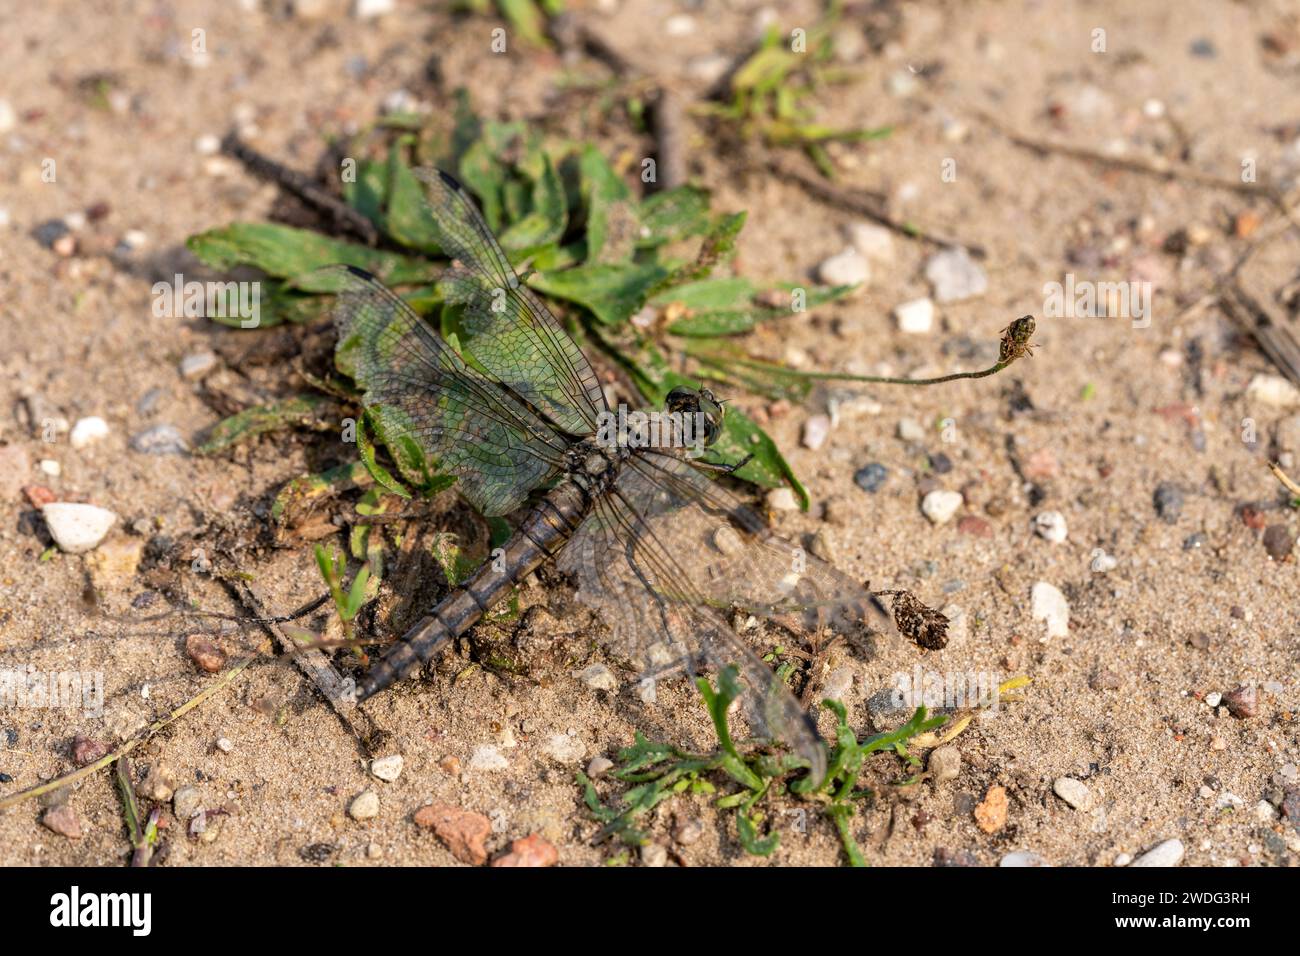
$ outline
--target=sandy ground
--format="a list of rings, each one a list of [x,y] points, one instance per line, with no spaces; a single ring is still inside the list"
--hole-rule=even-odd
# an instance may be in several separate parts
[[[1278,5],[1102,3],[1074,9],[1051,3],[899,4],[899,29],[881,51],[847,49],[855,82],[824,93],[820,116],[831,125],[898,127],[889,139],[839,150],[844,182],[885,192],[902,215],[986,248],[987,293],[940,307],[929,336],[900,334],[890,310],[929,291],[922,269],[934,250],[900,236],[859,299],[766,328],[747,343],[754,352],[815,367],[908,372],[975,367],[1012,317],[1038,315],[1038,354],[996,378],[926,390],[870,389],[880,411],[843,418],[819,450],[801,446],[802,422],[825,409],[826,394],[772,419],[770,429],[815,499],[811,513],[776,515],[788,536],[822,534],[842,570],[965,611],[967,624],[942,653],[879,642],[872,657],[844,648],[814,680],[850,668],[849,716],[863,735],[897,720],[866,706],[902,670],[1029,675],[1033,684],[961,735],[957,778],[883,795],[852,825],[872,863],[993,865],[1012,851],[1032,851],[1054,865],[1106,865],[1176,837],[1189,865],[1296,865],[1297,827],[1273,808],[1297,782],[1300,604],[1294,556],[1273,560],[1260,530],[1294,542],[1298,523],[1263,464],[1270,455],[1300,456],[1300,411],[1248,398],[1251,378],[1276,371],[1215,307],[1187,310],[1246,242],[1244,214],[1272,215],[1265,201],[1218,189],[1124,173],[1018,148],[980,119],[985,112],[1033,137],[1169,157],[1230,180],[1253,155],[1262,181],[1293,181],[1300,166],[1298,75],[1261,38],[1300,40]],[[204,154],[198,140],[250,122],[259,149],[311,170],[330,135],[366,121],[399,88],[446,110],[446,88],[466,84],[480,113],[643,153],[649,146],[562,78],[604,68],[524,51],[486,54],[493,19],[455,19],[434,5],[398,1],[396,13],[364,22],[328,5],[319,17],[279,15],[280,3],[0,3],[0,96],[14,111],[0,142],[0,667],[103,672],[108,700],[102,717],[52,708],[0,708],[0,797],[71,770],[75,733],[111,743],[202,689],[175,621],[123,627],[98,613],[149,615],[165,605],[142,595],[176,582],[202,606],[236,610],[174,544],[258,537],[269,500],[285,480],[321,465],[319,442],[309,433],[256,443],[215,459],[133,452],[130,436],[167,423],[193,441],[228,411],[285,390],[295,341],[151,314],[151,283],[195,268],[184,237],[234,220],[263,221],[282,201],[234,165]],[[450,852],[411,817],[429,801],[487,814],[494,855],[516,838],[541,832],[567,865],[598,864],[621,850],[598,845],[573,772],[631,742],[634,729],[704,747],[709,733],[698,696],[679,682],[646,709],[628,693],[593,692],[575,677],[575,664],[608,661],[560,586],[537,585],[524,601],[552,609],[540,632],[561,650],[537,657],[527,679],[471,668],[462,654],[367,706],[384,754],[402,754],[406,769],[394,783],[371,778],[363,746],[294,666],[257,666],[132,755],[138,772],[160,764],[225,814],[205,839],[188,839],[167,810],[169,864],[451,864]],[[770,177],[741,175],[693,126],[689,172],[716,191],[718,208],[750,210],[736,270],[757,279],[803,278],[842,247],[847,216]],[[696,88],[699,58],[742,51],[760,23],[759,3],[609,2],[584,11],[634,61]],[[0,815],[0,863],[122,865],[130,851],[108,771],[61,792],[85,831],[75,840],[45,829],[36,799]],[[45,553],[50,538],[21,488],[29,484],[118,513],[105,548],[148,542],[139,573],[90,581],[91,557]],[[697,797],[672,800],[655,813],[650,833],[686,864],[750,865],[729,822]],[[1078,279],[1151,281],[1152,320],[1044,316],[1044,285],[1072,272]],[[320,593],[309,546],[244,549],[240,559],[281,612]],[[780,814],[777,865],[831,865],[843,860],[832,825],[818,815]],[[104,417],[112,434],[80,451],[28,428],[33,404],[44,418]],[[1296,277],[1297,239],[1282,236],[1251,261],[1250,281],[1268,294]],[[1059,587],[1071,608],[1068,634],[1050,639],[1030,611],[1036,582]],[[36,237],[39,225],[91,210],[69,257]],[[931,488],[962,491],[966,501],[950,523],[931,525],[918,503]],[[987,834],[972,811],[998,785],[1010,798],[1006,825]],[[1241,718],[1205,700],[1246,684],[1258,688],[1255,715]],[[212,349],[218,366],[201,382],[180,375],[182,357]],[[360,823],[346,815],[350,800],[369,787],[381,798],[378,816]],[[1033,531],[1043,511],[1063,514],[1069,538],[1053,544]],[[1176,484],[1184,504],[1163,521],[1153,501],[1161,482]],[[875,494],[854,486],[853,473],[871,461],[889,469]],[[507,758],[504,770],[469,770],[473,753],[489,744]],[[1052,791],[1063,776],[1083,782],[1088,799],[1075,809]],[[675,845],[674,823],[695,816],[706,825],[698,843]],[[881,757],[863,779],[884,786],[903,769]],[[812,22],[810,3],[781,9],[787,26]],[[207,57],[187,56],[192,29],[206,30]],[[921,442],[899,438],[901,419],[925,424]],[[446,527],[463,530],[468,516],[447,502]],[[926,471],[927,456],[943,452],[952,470]],[[1107,52],[1092,52],[1094,28],[1107,30]],[[1109,572],[1093,571],[1098,550],[1116,560]],[[953,418],[950,443],[929,425]],[[1259,441],[1242,443],[1248,418]]]

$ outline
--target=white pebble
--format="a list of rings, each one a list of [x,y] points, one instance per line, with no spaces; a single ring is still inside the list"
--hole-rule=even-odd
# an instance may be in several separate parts
[[[188,380],[197,380],[202,378],[210,372],[216,365],[216,356],[211,352],[205,351],[190,354],[182,358],[178,369],[183,377]]]
[[[1062,543],[1067,539],[1068,529],[1065,517],[1059,511],[1049,511],[1038,514],[1034,520],[1035,530],[1040,537],[1052,543]]]
[[[554,759],[562,763],[571,763],[579,761],[585,756],[586,748],[576,734],[559,733],[551,736],[544,747],[545,752]]]
[[[147,244],[148,240],[148,235],[142,230],[136,229],[126,230],[122,237],[121,242],[127,249],[131,250],[141,248]]]
[[[1257,374],[1251,380],[1247,387],[1246,394],[1248,401],[1255,402],[1272,407],[1287,408],[1300,405],[1300,391],[1288,380],[1277,375]]]
[[[79,450],[107,436],[110,432],[109,426],[102,417],[92,416],[78,420],[71,431],[70,442],[73,448]]]
[[[589,666],[579,674],[579,678],[588,686],[595,690],[615,691],[617,687],[617,681],[611,670],[604,664],[597,663]]]
[[[210,134],[206,134],[196,139],[194,146],[196,151],[199,155],[210,156],[217,154],[220,150],[220,139],[216,135]]]
[[[1183,858],[1185,851],[1184,845],[1180,839],[1175,838],[1162,842],[1138,858],[1132,863],[1132,867],[1169,867],[1177,865]]]
[[[982,295],[987,291],[988,280],[980,266],[971,259],[966,249],[958,247],[944,250],[934,255],[927,263],[925,270],[926,277],[932,286],[935,299],[941,303],[957,301]]]
[[[828,699],[846,701],[851,693],[854,676],[853,668],[842,666],[832,670],[823,686],[819,699]]]
[[[845,230],[845,236],[856,251],[868,260],[886,264],[891,263],[894,259],[893,235],[887,228],[871,222],[850,223]]]
[[[38,464],[40,471],[50,477],[59,477],[61,474],[61,465],[57,460],[49,459],[42,459]]]
[[[101,542],[117,519],[113,512],[89,504],[66,502],[55,502],[44,505],[41,510],[51,534],[62,551],[74,554],[92,550]]]
[[[909,334],[926,334],[932,331],[934,316],[934,305],[930,298],[922,298],[902,303],[894,308],[894,315],[900,331]]]
[[[1031,593],[1031,614],[1034,619],[1046,621],[1046,638],[1063,637],[1068,634],[1069,606],[1065,597],[1059,589],[1047,582],[1039,581],[1034,584]]]
[[[404,769],[404,758],[400,755],[392,755],[373,760],[370,769],[372,775],[381,780],[388,782],[392,782],[398,779]]]
[[[1051,867],[1049,863],[1039,854],[1028,851],[1015,851],[1005,855],[999,862],[999,867]]]
[[[820,449],[824,444],[831,428],[831,420],[828,415],[818,414],[809,417],[804,423],[802,437],[802,442],[805,447],[814,450]]]
[[[839,253],[822,261],[817,268],[818,277],[823,283],[836,286],[866,284],[870,278],[870,264],[855,248],[849,247]]]
[[[1078,810],[1088,810],[1091,805],[1091,795],[1086,785],[1075,779],[1067,777],[1062,777],[1055,780],[1053,787],[1054,792],[1071,807]]]
[[[603,756],[595,756],[588,764],[586,770],[586,775],[590,778],[598,778],[614,767],[614,762]]]
[[[924,427],[914,420],[909,418],[899,420],[897,427],[897,435],[901,440],[914,443],[924,441],[926,437],[926,433]]]
[[[360,821],[376,817],[379,813],[380,805],[378,794],[368,789],[353,799],[348,809],[348,814],[355,820]]]
[[[369,19],[391,13],[395,8],[394,0],[355,0],[352,9],[353,16],[358,19]]]
[[[924,515],[935,525],[941,525],[950,520],[963,503],[962,495],[958,492],[946,490],[936,490],[928,493],[922,501],[921,508]]]
[[[1113,865],[1117,867],[1125,867],[1131,864],[1133,858],[1131,854],[1122,852],[1114,858]]]
[[[693,34],[696,29],[696,24],[692,17],[684,14],[670,16],[665,22],[664,28],[667,35],[671,37],[683,37]]]
[[[12,105],[6,100],[0,98],[0,135],[10,132],[16,126],[17,120],[17,115]]]
[[[1219,692],[1211,692],[1206,695],[1204,701],[1206,705],[1212,709],[1218,707],[1218,706],[1222,699],[1222,694]]]
[[[1266,824],[1271,823],[1275,816],[1277,811],[1267,800],[1261,800],[1256,804],[1255,811],[1255,815],[1258,822]]]
[[[771,509],[779,511],[793,511],[799,508],[798,502],[792,490],[786,486],[768,491],[766,499],[768,505]]]
[[[233,749],[233,743],[228,738],[220,737],[215,742],[217,749],[223,753],[230,753]]]
[[[505,769],[508,765],[507,759],[501,754],[496,746],[488,744],[484,744],[477,747],[472,754],[467,769],[482,771],[495,771]]]
[[[1095,573],[1107,573],[1115,569],[1118,564],[1118,560],[1100,549],[1094,550],[1090,564],[1090,570]]]

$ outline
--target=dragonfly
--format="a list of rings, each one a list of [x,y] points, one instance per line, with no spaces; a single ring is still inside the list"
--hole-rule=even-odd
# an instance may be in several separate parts
[[[348,354],[367,408],[381,412],[414,440],[440,472],[455,476],[458,493],[484,516],[524,515],[500,549],[380,655],[356,685],[359,702],[413,676],[548,560],[575,582],[577,600],[594,609],[610,630],[610,646],[641,669],[644,682],[705,667],[735,667],[753,732],[791,747],[817,781],[826,773],[826,750],[810,715],[729,622],[756,615],[805,628],[854,628],[856,633],[896,631],[892,619],[867,587],[779,535],[721,481],[749,459],[726,463],[707,460],[723,425],[726,405],[707,388],[676,387],[658,411],[612,409],[589,360],[545,304],[520,278],[466,190],[449,173],[431,167],[415,170],[439,241],[452,264],[439,281],[447,303],[462,306],[464,338],[447,339],[372,275],[354,266],[332,266],[340,289],[333,310],[340,354]]]

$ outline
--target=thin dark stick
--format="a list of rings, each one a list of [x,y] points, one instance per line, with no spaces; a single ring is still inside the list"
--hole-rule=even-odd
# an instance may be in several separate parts
[[[376,246],[380,237],[375,225],[365,216],[329,193],[306,176],[267,157],[241,141],[233,130],[221,142],[222,151],[241,162],[249,171],[261,178],[278,185],[308,205],[331,216],[336,227],[347,227],[370,246]]]

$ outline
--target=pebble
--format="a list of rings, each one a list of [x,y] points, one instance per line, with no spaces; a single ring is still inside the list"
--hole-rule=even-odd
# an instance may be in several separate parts
[[[705,830],[704,824],[697,818],[691,817],[683,819],[678,819],[673,831],[673,838],[676,843],[683,846],[689,846],[695,844],[704,836]]]
[[[371,774],[382,781],[389,782],[396,781],[400,776],[404,768],[404,759],[402,755],[391,755],[372,760],[370,768]]]
[[[66,804],[49,808],[44,814],[41,821],[45,827],[55,833],[70,839],[78,839],[82,837],[83,833],[82,825],[75,811],[71,806]]]
[[[1024,473],[1026,477],[1036,481],[1046,480],[1059,476],[1059,463],[1052,449],[1048,448],[1041,448],[1031,454],[1024,463]]]
[[[50,477],[59,477],[62,471],[61,465],[57,460],[47,459],[42,459],[38,464],[39,470],[46,475]]]
[[[419,808],[414,816],[414,822],[421,827],[431,829],[457,860],[475,866],[481,865],[487,861],[487,852],[484,844],[492,831],[491,821],[485,815],[442,804],[432,804]]]
[[[982,295],[987,291],[988,283],[987,277],[981,267],[972,259],[964,248],[958,247],[944,250],[934,255],[926,264],[925,274],[933,289],[935,298],[941,303],[958,301]]]
[[[1185,851],[1184,845],[1180,839],[1174,838],[1160,843],[1133,861],[1131,867],[1169,867],[1177,865],[1183,858]]]
[[[175,778],[169,769],[162,765],[156,764],[150,767],[143,781],[137,785],[137,793],[144,798],[161,803],[171,802],[175,791]]]
[[[136,229],[132,229],[124,232],[120,241],[120,246],[127,252],[142,248],[148,243],[148,234],[142,230]]]
[[[579,674],[579,678],[588,686],[595,690],[613,691],[617,689],[617,682],[613,673],[606,665],[598,663],[589,666]]]
[[[945,783],[955,779],[960,774],[962,763],[960,751],[955,746],[944,746],[933,751],[930,755],[927,767],[932,780],[937,784]]]
[[[923,426],[913,419],[905,418],[899,421],[897,427],[897,435],[901,440],[915,443],[924,441],[926,437],[926,432]]]
[[[1067,777],[1061,777],[1054,780],[1053,789],[1057,796],[1074,809],[1086,811],[1091,807],[1092,800],[1090,792],[1086,785],[1075,779]]]
[[[932,331],[934,318],[934,303],[928,298],[922,298],[901,303],[894,308],[894,316],[900,332],[911,334],[927,334]]]
[[[496,771],[504,769],[508,766],[508,762],[495,745],[484,744],[476,747],[470,759],[468,769],[478,771]]]
[[[361,821],[374,818],[379,814],[380,802],[378,794],[373,790],[367,789],[353,799],[348,808],[348,813],[354,820]]]
[[[822,261],[817,268],[817,274],[820,281],[825,284],[834,286],[853,285],[861,285],[869,282],[871,275],[870,265],[867,259],[853,247],[849,247]]]
[[[1223,695],[1223,702],[1233,716],[1243,719],[1251,718],[1257,715],[1258,709],[1258,699],[1257,690],[1254,685],[1243,685]]]
[[[1121,852],[1114,858],[1113,865],[1117,867],[1125,867],[1131,864],[1133,859],[1132,854]]]
[[[1172,482],[1161,482],[1156,488],[1153,495],[1153,502],[1157,513],[1161,519],[1170,524],[1175,523],[1181,515],[1184,504],[1184,496],[1180,488]]]
[[[1028,851],[1014,851],[1003,856],[999,863],[999,867],[1051,867],[1049,863],[1039,854]]]
[[[73,760],[80,768],[94,763],[105,756],[108,751],[105,745],[83,734],[77,734],[74,738],[72,748]]]
[[[183,357],[179,365],[179,370],[183,378],[190,380],[200,380],[215,368],[217,360],[215,354],[209,351],[205,351],[191,354]]]
[[[961,506],[963,501],[962,495],[958,492],[945,490],[935,490],[927,494],[922,501],[921,508],[924,515],[935,525],[941,525],[950,520]]]
[[[719,525],[715,531],[712,540],[715,547],[719,552],[725,555],[735,555],[744,549],[744,543],[739,534],[730,524]]]
[[[352,15],[357,19],[369,19],[392,13],[395,8],[395,0],[354,0],[352,7]]]
[[[1256,804],[1255,811],[1255,815],[1258,822],[1265,824],[1269,824],[1274,820],[1277,815],[1277,811],[1275,807],[1266,800],[1261,800]]]
[[[219,646],[206,634],[192,634],[187,636],[185,644],[187,654],[199,669],[208,673],[218,673],[225,664],[226,656]]]
[[[555,846],[538,834],[512,841],[510,849],[506,854],[491,862],[491,867],[529,867],[536,868],[552,866],[559,862],[559,853]]]
[[[562,763],[571,763],[579,761],[585,756],[586,748],[576,734],[561,733],[551,736],[544,747],[545,752],[554,759]]]
[[[181,454],[188,451],[188,442],[176,427],[169,424],[160,424],[151,427],[133,436],[130,441],[131,448],[140,453],[157,455],[170,454]]]
[[[1118,564],[1118,560],[1113,556],[1108,554],[1100,549],[1094,550],[1090,565],[1090,570],[1094,573],[1107,573],[1115,569]]]
[[[766,502],[771,509],[778,511],[798,511],[799,505],[793,491],[787,486],[770,490],[766,497]]]
[[[976,537],[987,538],[992,536],[993,530],[988,522],[976,515],[967,515],[959,519],[957,527],[959,533],[970,535]]]
[[[1059,511],[1049,511],[1038,514],[1034,519],[1035,531],[1042,538],[1052,543],[1062,543],[1067,539],[1068,529],[1065,517]]]
[[[829,699],[841,701],[846,701],[851,693],[854,676],[853,668],[846,666],[841,666],[831,671],[824,684],[819,699]]]
[[[199,155],[210,156],[217,154],[221,147],[220,138],[213,134],[205,134],[196,139],[194,145],[195,150]]]
[[[1187,551],[1196,550],[1204,546],[1207,540],[1206,536],[1200,532],[1195,532],[1184,540],[1182,546],[1183,550]]]
[[[1278,523],[1270,525],[1265,529],[1262,539],[1263,545],[1272,560],[1280,562],[1286,560],[1292,552],[1295,542],[1294,536],[1286,525]]]
[[[998,784],[989,788],[983,801],[974,808],[974,816],[977,824],[983,832],[991,834],[1000,830],[1006,825],[1008,810],[1008,800],[1005,788]]]
[[[873,222],[856,222],[848,225],[845,229],[845,236],[855,250],[866,259],[884,264],[892,263],[894,259],[894,247],[893,236],[890,230]]]
[[[51,535],[62,551],[72,554],[85,553],[99,545],[118,518],[113,512],[93,505],[69,502],[53,502],[42,507],[41,511]]]
[[[185,786],[178,789],[174,794],[172,803],[174,816],[180,821],[188,821],[200,808],[202,800],[201,792],[195,786]]]
[[[1216,691],[1205,694],[1204,703],[1212,709],[1217,708],[1222,699],[1222,694]]]
[[[17,124],[17,114],[13,106],[8,100],[0,99],[0,135],[7,134],[15,128]]]
[[[1300,406],[1300,391],[1289,381],[1281,376],[1269,374],[1256,374],[1247,386],[1246,394],[1247,400],[1271,407],[1286,408]]]
[[[614,762],[603,756],[595,756],[588,764],[586,770],[586,774],[589,778],[594,779],[601,777],[614,766]]]
[[[220,752],[228,754],[232,752],[233,748],[233,743],[228,738],[220,737],[215,742],[215,746]]]
[[[946,474],[952,471],[953,466],[951,460],[948,455],[942,452],[938,452],[928,456],[930,467],[935,474]]]
[[[1046,636],[1048,639],[1067,636],[1070,611],[1068,601],[1060,590],[1048,582],[1040,581],[1034,584],[1031,591],[1031,612],[1033,619],[1046,622]]]
[[[802,433],[802,442],[805,447],[814,450],[820,449],[825,443],[831,428],[831,418],[827,415],[819,414],[809,417],[804,423]]]
[[[80,450],[96,442],[109,435],[110,429],[104,419],[96,416],[79,419],[70,432],[70,442],[73,449]]]
[[[858,487],[870,493],[875,493],[884,483],[888,475],[888,470],[882,463],[872,462],[855,472],[853,479]]]
[[[660,844],[651,842],[643,845],[640,851],[641,864],[646,867],[659,868],[666,866],[668,859],[667,849]]]

